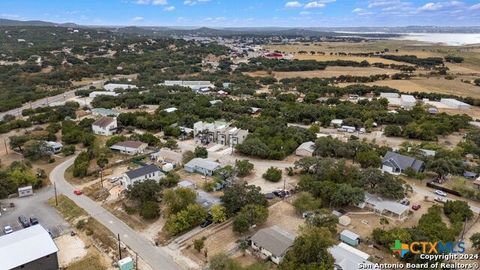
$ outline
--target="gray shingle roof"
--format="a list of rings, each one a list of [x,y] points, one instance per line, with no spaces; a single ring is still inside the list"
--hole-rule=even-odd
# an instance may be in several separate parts
[[[284,255],[288,249],[290,247],[294,244],[295,236],[283,230],[276,226],[273,226],[268,228],[262,229],[252,236],[251,240],[255,243],[256,246],[261,247],[267,250],[277,257],[280,257]]]
[[[402,170],[404,170],[410,167],[414,169],[416,172],[420,171],[423,166],[424,162],[421,160],[415,159],[415,158],[403,155],[394,152],[388,151],[390,152],[387,152],[382,161],[382,163],[388,163],[395,167],[399,168]]]
[[[130,179],[132,179],[147,175],[148,174],[161,171],[156,165],[152,164],[137,168],[139,169],[136,169],[132,170],[125,173]]]
[[[305,142],[300,145],[297,149],[297,150],[301,150],[302,149],[307,151],[314,152],[315,148],[315,143],[311,141],[307,141],[309,142]]]

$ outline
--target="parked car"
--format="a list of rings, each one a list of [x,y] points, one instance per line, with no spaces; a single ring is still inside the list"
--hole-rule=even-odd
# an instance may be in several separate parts
[[[213,223],[213,219],[212,216],[208,216],[204,223],[203,223],[199,226],[202,228],[204,228],[208,226]]]
[[[266,199],[269,200],[274,199],[275,195],[272,193],[266,193],[265,196]]]
[[[403,199],[399,202],[402,204],[407,206],[410,205],[410,201],[409,200],[405,198],[406,199]]]
[[[30,223],[28,219],[25,216],[21,215],[18,218],[18,220],[24,229],[25,228],[30,227]]]
[[[446,203],[448,201],[447,198],[444,197],[440,197],[438,196],[433,199],[436,201],[442,203]]]
[[[278,190],[271,192],[276,196],[280,198],[284,198],[289,196],[290,195],[289,191],[281,190]]]
[[[39,222],[37,218],[32,216],[31,218],[30,216],[30,221],[31,225],[35,225],[40,223]]]
[[[435,194],[439,195],[440,196],[446,197],[447,195],[448,194],[443,191],[439,190],[435,190]]]
[[[76,195],[81,195],[84,193],[80,190],[76,189],[76,191],[75,189],[73,193]]]
[[[114,183],[120,180],[122,178],[120,177],[113,177],[110,179],[110,183]]]
[[[5,226],[3,230],[5,234],[9,234],[13,232],[13,230],[11,226],[7,225],[8,226]]]
[[[421,207],[421,205],[419,204],[414,204],[413,206],[412,204],[412,209],[416,211],[420,209]]]

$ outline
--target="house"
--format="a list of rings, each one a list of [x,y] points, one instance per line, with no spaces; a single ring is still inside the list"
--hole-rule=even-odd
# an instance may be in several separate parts
[[[45,270],[59,270],[59,264],[57,255],[58,249],[55,243],[51,237],[48,231],[43,228],[40,224],[37,224],[24,229],[18,230],[6,235],[0,236],[0,269],[25,270],[36,270],[40,269]]]
[[[206,209],[209,209],[214,205],[220,204],[221,200],[218,198],[202,190],[197,190],[196,202],[200,205]]]
[[[295,153],[298,156],[305,157],[309,157],[313,156],[315,149],[315,143],[311,141],[310,141],[302,143],[296,150]]]
[[[451,98],[443,98],[439,101],[443,104],[453,109],[467,110],[471,108],[471,105],[468,104]]]
[[[199,158],[194,158],[186,164],[184,166],[185,171],[192,173],[198,173],[203,175],[212,176],[215,171],[221,168],[220,164],[216,162],[205,159]]]
[[[148,144],[138,141],[122,141],[124,142],[119,142],[111,146],[110,149],[114,151],[119,152],[123,154],[132,155],[143,154],[146,149],[148,145]]]
[[[219,144],[232,147],[243,142],[247,138],[249,131],[230,126],[229,124],[223,121],[216,121],[213,123],[209,123],[201,121],[194,123],[194,136],[201,136],[202,141],[209,142],[215,142]]]
[[[394,174],[399,174],[404,172],[408,168],[412,168],[416,173],[421,172],[425,170],[425,165],[423,161],[407,156],[399,154],[394,152],[388,151],[382,160],[382,171]]]
[[[463,173],[463,177],[467,178],[468,179],[476,179],[478,176],[478,174],[474,172],[466,171]]]
[[[276,226],[271,226],[273,227],[265,228],[260,230],[251,237],[251,245],[252,249],[258,253],[264,259],[268,258],[276,264],[280,264],[288,249],[294,244],[295,236],[284,230]]]
[[[151,164],[136,169],[125,172],[121,181],[121,184],[125,187],[132,185],[136,182],[141,181],[139,182],[149,179],[154,180],[158,182],[163,178],[165,177],[165,175],[156,165],[152,164]]]
[[[421,150],[423,156],[428,157],[435,157],[436,155],[436,151],[432,150],[424,149],[420,149],[420,152]]]
[[[18,188],[19,199],[20,198],[25,197],[33,195],[33,190],[32,186],[24,186],[26,187],[22,187]]]
[[[116,131],[117,127],[118,127],[117,120],[115,117],[101,117],[92,124],[92,130],[94,134],[105,136],[109,136],[113,135]]]
[[[215,88],[214,84],[213,84],[209,81],[177,81],[167,80],[161,85],[168,86],[178,86],[191,88],[193,90],[197,92],[201,91],[202,87],[204,89],[208,89],[208,91]]]
[[[176,165],[180,165],[182,162],[182,158],[183,160],[182,154],[171,150],[167,148],[162,148],[157,152],[150,155],[151,160],[153,160],[159,162],[168,162]]]
[[[61,152],[63,148],[63,145],[60,143],[52,141],[46,141],[45,144],[45,151],[52,154],[57,154]]]
[[[104,85],[104,87],[103,88],[108,91],[113,91],[117,89],[125,90],[132,89],[137,89],[137,87],[136,85],[124,84],[112,83],[111,83]]]
[[[331,119],[330,125],[334,127],[341,127],[343,124],[343,120],[341,119],[333,119],[332,121]]]
[[[108,116],[113,117],[117,117],[120,113],[116,111],[111,109],[99,108],[93,108],[92,110],[91,108],[92,115],[97,116],[106,117]]]
[[[380,98],[398,98],[401,96],[397,93],[389,92],[382,92],[384,93],[380,93]]]
[[[171,108],[167,108],[162,111],[164,111],[168,113],[171,113],[177,111],[178,109],[174,107],[169,107]]]
[[[350,245],[351,246],[355,246],[359,245],[360,241],[360,236],[353,232],[348,230],[343,230],[340,234],[340,240],[345,243]]]
[[[344,243],[340,243],[337,245],[329,248],[328,250],[333,257],[335,261],[334,266],[334,270],[349,270],[372,269],[381,269],[379,268],[375,268],[373,264],[367,260],[370,256],[370,255]]]
[[[366,208],[370,209],[379,214],[382,215],[395,217],[401,220],[407,217],[409,212],[409,207],[405,205],[399,203],[393,200],[381,198],[365,192],[365,201],[357,206],[362,209]]]

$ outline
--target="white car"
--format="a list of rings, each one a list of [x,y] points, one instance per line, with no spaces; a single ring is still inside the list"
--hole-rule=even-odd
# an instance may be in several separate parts
[[[9,234],[13,232],[13,230],[11,226],[8,225],[4,227],[4,232],[5,234]]]
[[[435,197],[434,200],[441,203],[446,203],[448,200],[444,197]]]
[[[435,194],[436,194],[440,196],[446,197],[447,195],[448,194],[440,190],[435,190]]]

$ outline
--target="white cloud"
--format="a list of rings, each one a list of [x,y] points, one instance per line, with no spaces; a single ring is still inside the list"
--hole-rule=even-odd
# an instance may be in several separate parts
[[[357,13],[365,11],[364,9],[360,8],[356,8],[352,10],[353,13]]]
[[[132,18],[132,21],[136,21],[136,22],[144,20],[144,18],[140,16],[139,16]]]
[[[285,5],[285,8],[299,8],[303,6],[300,2],[296,1],[289,1],[291,2],[287,2]]]
[[[418,11],[435,11],[449,9],[454,8],[458,8],[464,5],[464,3],[459,1],[449,1],[447,2],[430,2],[423,5],[422,7],[418,8]]]
[[[152,3],[154,5],[166,5],[168,4],[167,0],[153,0]]]
[[[480,3],[473,5],[469,8],[472,10],[480,10]]]
[[[136,0],[135,3],[141,5],[167,5],[168,3],[168,1],[166,0]]]
[[[164,11],[170,11],[168,12],[173,11],[175,10],[175,6],[168,6],[164,8]]]
[[[212,1],[210,0],[186,0],[182,3],[185,5],[187,5],[191,6],[195,5],[199,3],[204,3]]]
[[[312,1],[314,2],[310,2],[305,5],[305,8],[322,8],[326,6],[326,4],[319,1]]]

